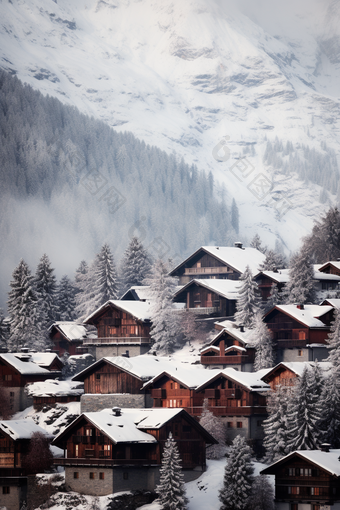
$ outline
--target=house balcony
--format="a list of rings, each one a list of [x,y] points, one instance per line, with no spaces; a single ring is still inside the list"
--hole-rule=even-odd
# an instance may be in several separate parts
[[[109,467],[129,465],[136,466],[134,465],[143,466],[143,465],[150,466],[158,466],[157,460],[147,459],[116,459],[94,458],[55,458],[54,461],[54,465],[61,466],[98,466]]]
[[[216,406],[208,406],[209,411],[210,411],[216,416],[243,416],[262,415],[266,415],[267,411],[265,406],[246,406],[242,407]],[[195,407],[186,407],[184,408],[187,412],[193,416],[201,416],[203,410],[203,406],[199,406]]]
[[[151,338],[147,337],[136,337],[130,336],[132,337],[111,337],[89,338],[85,338],[83,341],[83,345],[109,345],[113,344],[118,345],[132,345],[151,344]]]
[[[228,273],[232,273],[234,272],[227,267],[223,266],[224,267],[201,267],[189,268],[185,268],[185,275],[190,275],[209,274],[215,274]]]
[[[171,311],[178,313],[183,313],[189,310],[191,312],[197,315],[207,315],[220,314],[221,310],[219,306],[213,307],[215,306],[210,306],[212,307],[200,307],[186,308],[174,309]]]
[[[280,340],[276,340],[276,345],[278,349],[291,348],[305,348],[307,343],[308,343],[308,340],[304,339],[305,340],[291,339],[278,339]]]
[[[232,356],[201,356],[201,364],[206,365],[240,365],[246,363],[253,363],[253,357],[246,355],[238,355]]]

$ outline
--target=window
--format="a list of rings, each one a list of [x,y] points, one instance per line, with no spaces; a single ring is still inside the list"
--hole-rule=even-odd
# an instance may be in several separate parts
[[[183,425],[182,431],[185,432],[189,433],[190,431],[191,433],[191,426],[189,425]]]
[[[298,336],[299,334],[299,340],[305,340],[306,338],[306,332],[304,331],[299,331]]]
[[[263,420],[257,420],[257,427],[261,427],[262,425]]]
[[[101,374],[96,374],[96,379],[99,380],[100,380],[100,378]]]
[[[3,380],[6,381],[12,381],[12,374],[7,374],[3,376]]]
[[[295,468],[289,468],[289,476],[295,476]]]
[[[74,480],[75,479],[79,479],[79,472],[74,472],[73,475]]]
[[[308,468],[305,468],[300,470],[301,472],[301,476],[312,476],[312,469]]]
[[[8,486],[3,486],[3,494],[10,494],[10,487]]]
[[[99,474],[99,478],[100,480],[104,480],[104,476],[105,478],[104,473],[105,472],[100,472]]]
[[[14,397],[14,392],[10,392],[10,397]]]
[[[320,505],[313,505],[312,509],[315,510],[320,510]]]
[[[233,427],[233,423],[231,422],[227,422],[227,428],[232,428]]]
[[[301,494],[300,493],[299,489],[301,488],[294,486],[290,487],[289,485],[288,490],[288,494],[297,495]]]
[[[301,357],[303,356],[303,350],[300,350],[299,348],[298,352],[298,356]]]
[[[320,494],[320,488],[318,487],[312,487],[310,488],[311,492],[311,495],[319,496]]]
[[[243,423],[241,422],[237,422],[237,428],[242,428],[243,427]]]
[[[128,478],[128,472],[123,472],[123,478],[124,480],[128,480],[129,476]]]
[[[89,478],[91,479],[95,479],[95,473],[94,472],[90,472],[89,474]]]

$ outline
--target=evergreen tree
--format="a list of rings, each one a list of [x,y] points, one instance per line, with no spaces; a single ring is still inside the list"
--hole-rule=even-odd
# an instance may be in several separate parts
[[[330,332],[327,339],[329,354],[327,359],[332,365],[336,370],[340,369],[340,311],[338,308],[334,308],[334,319],[331,325]]]
[[[265,460],[269,463],[275,462],[288,453],[287,444],[289,431],[288,430],[288,425],[287,412],[289,395],[286,390],[279,385],[275,391],[271,391],[268,397],[267,406],[268,417],[263,421],[264,437],[263,445],[266,451]]]
[[[111,251],[108,245],[104,244],[101,249],[101,250],[97,255],[95,261],[95,269],[94,273],[95,283],[94,309],[101,306],[109,300],[113,300],[118,299],[117,276],[115,265]]]
[[[340,213],[337,207],[331,207],[327,213],[318,221],[316,221],[311,234],[304,239],[302,251],[310,256],[315,263],[325,263],[326,261],[335,260],[340,257]]]
[[[48,327],[56,320],[56,291],[57,287],[56,278],[54,274],[54,270],[51,266],[48,256],[45,253],[41,258],[39,262],[34,280],[35,290],[37,298],[37,304],[40,323],[42,331],[47,332]]]
[[[219,498],[222,504],[219,510],[247,510],[253,480],[253,476],[254,469],[251,460],[252,449],[247,445],[245,438],[238,435],[234,440],[230,448],[227,464],[225,468],[223,488],[219,491]]]
[[[324,383],[323,389],[320,400],[321,404],[321,418],[319,424],[319,428],[321,432],[321,441],[331,444],[332,448],[340,449],[340,370],[336,369],[327,378]]]
[[[250,243],[250,247],[252,247],[265,254],[267,250],[267,248],[262,246],[262,241],[258,233],[256,233]]]
[[[321,417],[321,408],[319,398],[317,394],[313,393],[307,367],[306,367],[296,385],[290,396],[287,414],[288,416],[289,436],[288,445],[289,451],[317,449],[318,439],[320,432],[318,427]]]
[[[270,310],[275,306],[280,305],[283,297],[282,292],[279,291],[278,286],[277,284],[273,283],[271,287],[270,293],[268,298],[266,302],[265,303],[265,309],[264,311],[265,313]]]
[[[77,272],[76,276],[78,280],[76,284],[79,291],[76,295],[76,306],[75,311],[79,321],[83,320],[91,313],[97,308],[96,280],[96,265],[94,260],[89,267],[86,264],[86,272],[82,273]]]
[[[123,293],[133,286],[140,286],[150,273],[151,268],[150,257],[147,251],[137,237],[133,236],[125,252],[121,266],[121,275],[123,286],[121,293]]]
[[[58,321],[74,321],[76,318],[75,308],[76,306],[76,301],[75,296],[76,290],[73,284],[67,275],[64,275],[61,279],[58,286],[57,291],[57,299]]]
[[[256,282],[254,282],[250,268],[247,266],[244,272],[240,278],[239,297],[236,304],[237,311],[235,314],[235,319],[238,324],[242,324],[246,327],[252,328],[253,326],[255,316],[260,310],[260,300],[259,291]]]
[[[302,250],[301,253],[297,254],[292,257],[289,269],[289,280],[284,289],[284,298],[287,304],[298,303],[300,304],[313,303],[315,298],[314,283],[314,270],[313,266],[310,262],[308,257]]]
[[[14,271],[12,276],[13,278],[10,284],[11,290],[8,295],[8,311],[10,318],[10,330],[9,347],[13,350],[17,351],[26,344],[31,347],[36,347],[40,339],[40,331],[38,325],[39,318],[37,310],[37,298],[34,289],[34,281],[28,266],[22,259],[18,266]]]
[[[178,448],[170,432],[163,451],[162,460],[160,471],[160,482],[156,489],[156,493],[160,496],[158,500],[162,510],[186,510],[188,501],[185,494],[185,488],[183,475],[181,471],[181,462]]]
[[[274,498],[275,498],[274,490],[271,482],[270,481],[269,477],[262,475],[257,475],[254,480],[249,501],[249,510],[275,510]]]
[[[9,332],[10,334],[9,324],[5,317],[2,309],[0,307],[0,352],[5,352],[8,350],[9,344],[8,346],[9,338]]]
[[[235,200],[234,197],[232,201],[231,214],[231,222],[232,226],[237,234],[239,233],[239,213],[237,205]]]
[[[218,441],[218,444],[212,445],[207,448],[206,455],[206,459],[220,459],[225,453],[225,448],[226,432],[224,424],[221,419],[215,416],[208,408],[208,399],[204,399],[203,406],[203,411],[199,421],[202,426]]]
[[[269,368],[274,366],[275,355],[273,345],[272,335],[265,324],[262,319],[262,314],[258,312],[255,317],[254,322],[254,328],[252,336],[253,341],[255,346],[255,350],[254,371],[260,370],[265,368]]]
[[[259,266],[259,270],[264,271],[273,271],[277,269],[284,269],[286,266],[286,261],[284,256],[280,253],[276,252],[273,250],[267,250],[266,252],[266,256],[264,262]]]
[[[150,286],[152,326],[150,331],[154,344],[153,348],[167,354],[172,352],[179,344],[181,335],[178,315],[174,310],[172,299],[175,292],[177,280],[168,275],[168,267],[162,260],[158,259],[153,266],[151,272],[150,277],[146,279],[145,283]]]

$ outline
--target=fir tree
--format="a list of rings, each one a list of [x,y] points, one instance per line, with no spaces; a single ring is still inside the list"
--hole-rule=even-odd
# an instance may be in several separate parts
[[[319,428],[321,432],[321,441],[331,444],[332,448],[340,449],[340,370],[337,369],[325,380],[320,400],[321,404],[321,418],[319,424]]]
[[[14,271],[12,276],[13,278],[10,284],[11,290],[8,295],[8,311],[10,318],[10,332],[9,345],[11,349],[17,351],[26,344],[32,347],[40,347],[38,340],[40,340],[40,331],[38,326],[37,299],[34,289],[34,284],[30,269],[22,259],[18,266]]]
[[[104,244],[101,249],[101,250],[97,255],[95,261],[95,268],[94,272],[95,284],[94,309],[101,306],[109,300],[118,299],[117,276],[115,265],[111,251],[108,245]]]
[[[275,355],[273,345],[272,335],[263,321],[261,313],[257,313],[254,320],[254,328],[252,338],[255,346],[255,350],[254,371],[260,370],[265,368],[269,368],[274,366]]]
[[[263,443],[266,453],[265,458],[266,462],[271,463],[277,461],[288,453],[287,444],[289,431],[288,430],[287,410],[288,404],[288,397],[287,390],[279,386],[278,386],[276,390],[270,392],[267,403],[268,418],[263,421],[263,427],[265,436]]]
[[[252,452],[250,447],[246,443],[245,438],[238,435],[234,440],[230,449],[227,464],[225,468],[223,488],[219,491],[219,498],[222,504],[219,510],[247,510],[253,480],[253,476],[254,469],[251,460],[251,456]]]
[[[273,271],[277,269],[282,269],[286,267],[286,260],[284,256],[280,253],[276,252],[273,250],[267,250],[266,252],[266,256],[264,262],[259,266],[259,270],[264,271]]]
[[[5,352],[8,350],[9,344],[8,345],[10,331],[8,322],[4,316],[3,310],[0,307],[0,352]]]
[[[332,366],[337,370],[340,369],[340,310],[336,308],[334,310],[334,319],[331,325],[330,332],[327,339],[328,346],[327,346],[329,353],[327,361],[331,362]]]
[[[56,291],[57,287],[56,278],[54,274],[54,270],[51,266],[48,256],[45,253],[41,258],[37,267],[36,274],[34,280],[35,290],[37,298],[38,313],[39,313],[41,327],[42,331],[47,331],[48,327],[56,320]]]
[[[232,226],[237,234],[239,233],[239,213],[237,205],[235,199],[233,198],[231,210],[231,222]]]
[[[122,292],[123,293],[133,286],[140,286],[150,273],[151,268],[150,257],[147,251],[137,237],[133,236],[126,250],[122,261],[121,268],[122,281],[123,285]]]
[[[270,481],[269,477],[262,475],[257,475],[254,480],[249,501],[249,510],[275,510],[274,498],[275,496],[273,487]]]
[[[310,378],[306,367],[296,385],[290,396],[287,414],[288,416],[289,436],[288,445],[289,451],[317,449],[318,439],[320,432],[318,427],[321,416],[321,408],[318,396],[312,390],[310,383]]]
[[[156,493],[160,496],[158,500],[162,510],[186,510],[188,501],[185,494],[185,488],[183,475],[181,471],[181,462],[178,448],[170,432],[163,451],[162,460],[160,471],[160,482],[156,489]]]
[[[64,275],[61,279],[58,286],[57,291],[57,299],[58,321],[73,321],[76,319],[76,315],[75,311],[76,301],[75,297],[76,289],[67,275]]]
[[[218,444],[212,445],[207,448],[206,455],[207,459],[220,459],[225,453],[225,448],[226,432],[224,424],[221,419],[215,416],[208,408],[208,399],[204,399],[203,406],[203,410],[202,414],[200,418],[200,423],[218,442]]]
[[[250,243],[250,247],[252,247],[265,254],[267,250],[267,248],[262,246],[262,241],[258,233],[256,233]]]
[[[324,263],[330,260],[337,260],[340,256],[340,213],[337,207],[331,207],[327,213],[318,221],[316,221],[311,234],[304,239],[302,251],[310,256],[315,263]]]
[[[246,327],[253,328],[254,319],[255,315],[260,311],[260,298],[258,288],[256,282],[254,282],[250,268],[247,266],[244,272],[240,278],[239,296],[236,307],[237,311],[235,314],[235,319],[238,324],[242,324]]]
[[[153,266],[151,272],[150,277],[146,279],[145,283],[150,286],[150,293],[152,305],[151,310],[152,321],[151,334],[154,344],[153,348],[167,354],[172,352],[179,343],[181,334],[180,332],[178,314],[175,314],[172,299],[175,292],[177,280],[168,275],[168,267],[162,260],[158,259]]]
[[[313,303],[315,298],[314,285],[314,270],[313,266],[310,262],[308,256],[302,251],[299,253],[292,257],[289,269],[289,281],[285,287],[284,292],[285,300],[287,304],[298,303],[300,304]]]
[[[265,301],[265,306],[264,313],[265,313],[270,310],[275,306],[280,305],[283,297],[282,292],[280,292],[277,284],[273,283],[271,286],[271,288],[269,296],[266,302]]]

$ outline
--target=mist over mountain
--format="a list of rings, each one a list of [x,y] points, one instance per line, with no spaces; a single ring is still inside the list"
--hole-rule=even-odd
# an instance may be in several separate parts
[[[167,0],[157,3],[146,0],[56,0],[19,0],[14,3],[0,1],[0,66],[35,88],[104,122],[122,133],[127,129],[147,144],[156,146],[170,154],[175,151],[189,164],[213,174],[215,201],[220,202],[223,196],[229,206],[235,198],[240,214],[240,233],[249,240],[256,231],[271,246],[278,242],[288,253],[299,247],[301,237],[310,231],[314,219],[339,200],[340,57],[340,3],[335,0],[289,0],[283,3],[278,0]],[[15,207],[22,208],[24,230],[28,233],[35,229],[26,218],[31,215],[45,218],[50,212],[40,208],[42,202],[33,197],[28,205],[21,203]],[[64,220],[56,222],[51,218],[50,237],[63,257],[68,257],[53,233],[59,232],[67,247],[68,217],[63,211]],[[176,246],[199,246],[202,238],[220,242],[218,236],[202,213],[206,231],[191,243],[180,245],[171,237],[178,228],[172,227],[166,237]],[[86,211],[79,209],[74,229],[83,240],[83,226],[91,224],[89,206],[92,196],[83,199]],[[197,218],[186,211],[176,222],[196,237],[197,231],[181,225],[190,221],[197,226]],[[35,241],[38,249],[44,245],[43,236]],[[86,256],[92,249],[78,248]],[[90,231],[100,239],[95,227]]]

